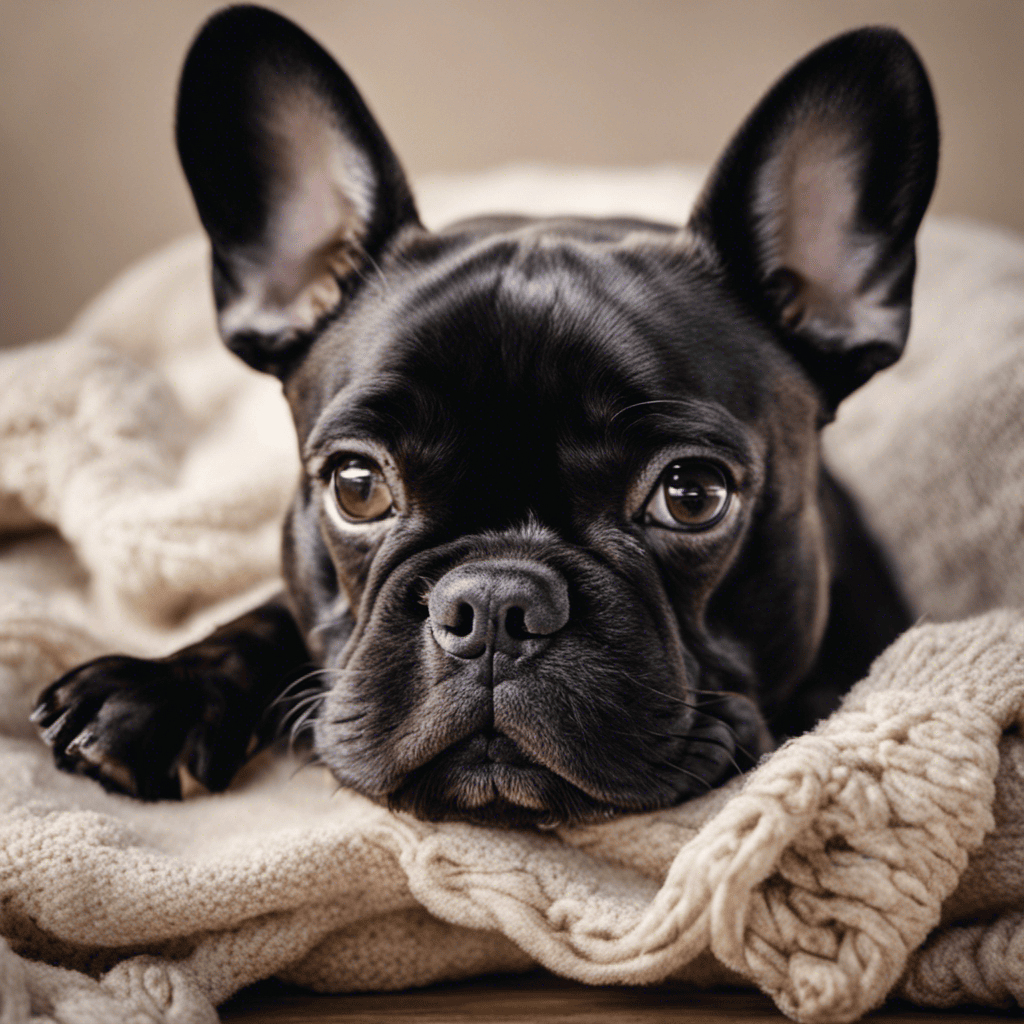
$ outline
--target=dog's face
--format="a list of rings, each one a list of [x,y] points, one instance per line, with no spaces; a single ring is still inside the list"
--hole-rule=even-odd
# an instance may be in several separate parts
[[[937,139],[931,94],[918,59],[897,34],[875,30],[844,36],[808,57],[771,91],[728,148],[686,229],[622,220],[488,218],[430,233],[421,226],[397,161],[351,84],[327,54],[293,25],[263,10],[236,7],[211,20],[185,64],[177,132],[183,163],[213,245],[215,293],[224,340],[249,363],[281,376],[294,416],[304,469],[285,532],[286,580],[308,647],[325,669],[315,728],[316,752],[343,783],[424,817],[544,824],[664,806],[702,791],[767,747],[762,710],[780,705],[814,662],[828,616],[831,553],[819,503],[818,430],[842,397],[900,354],[908,327],[916,231],[934,181]]]
[[[818,404],[811,386],[717,282],[713,262],[673,233],[622,224],[473,223],[430,239],[416,233],[399,252],[343,320],[328,329],[288,381],[307,472],[287,527],[291,588],[324,665],[343,669],[326,694],[315,732],[319,754],[345,782],[427,815],[455,813],[523,820],[658,806],[703,789],[762,743],[755,703],[722,692],[755,698],[758,678],[788,684],[809,667],[824,625],[829,574],[816,501]],[[340,623],[345,606],[357,610],[353,635]]]

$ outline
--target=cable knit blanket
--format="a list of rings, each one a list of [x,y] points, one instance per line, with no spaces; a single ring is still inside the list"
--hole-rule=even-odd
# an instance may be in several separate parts
[[[780,749],[745,778],[679,808],[551,833],[503,831],[399,817],[333,785],[321,768],[300,771],[286,755],[262,755],[227,794],[153,806],[106,794],[88,780],[59,774],[26,720],[32,697],[61,671],[102,652],[165,653],[257,601],[275,586],[278,523],[297,472],[293,435],[276,382],[254,374],[223,351],[214,334],[203,241],[186,239],[131,270],[92,305],[64,336],[0,356],[0,1023],[215,1022],[215,1006],[247,983],[273,975],[322,990],[390,989],[538,964],[586,983],[638,984],[667,978],[757,985],[798,1021],[852,1021],[894,993],[928,1005],[1024,1003],[1024,746],[1018,734],[1024,704],[1024,240],[986,227],[932,221],[924,226],[913,331],[906,358],[850,400],[826,438],[831,463],[855,491],[896,565],[922,619],[881,658],[831,719]],[[428,223],[482,208],[635,213],[682,220],[698,183],[692,172],[666,168],[640,173],[518,171],[426,183],[420,194]]]

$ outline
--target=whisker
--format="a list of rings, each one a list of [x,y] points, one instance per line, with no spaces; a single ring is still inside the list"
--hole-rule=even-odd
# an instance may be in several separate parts
[[[309,705],[292,727],[291,732],[291,737],[296,738],[309,726],[311,726],[315,719],[318,708],[316,704]]]
[[[287,728],[290,719],[296,719],[303,714],[310,708],[321,704],[326,695],[325,691],[317,690],[302,697],[298,698],[294,706],[290,708],[282,717],[280,723],[280,727],[282,731]]]
[[[638,725],[635,730],[653,738],[671,740],[685,740],[704,743],[727,750],[733,749],[723,740],[712,736],[700,736],[684,733],[667,732],[649,729]],[[608,730],[614,731],[621,735],[627,736],[631,734],[621,730]]]
[[[644,758],[643,763],[651,766],[662,765],[689,778],[702,785],[706,791],[710,791],[713,787],[711,782],[701,776],[674,762],[664,758],[660,758],[654,759]]]
[[[702,743],[717,747],[725,752],[727,758],[738,774],[742,774],[743,770],[738,763],[733,755],[735,750],[750,759],[751,755],[737,741],[732,748],[722,740],[715,737],[695,735],[688,733],[675,733],[652,730],[639,726],[637,730],[649,736],[662,739],[684,741],[688,743]],[[716,763],[709,755],[694,751],[687,751],[689,756],[698,757],[711,763]],[[682,767],[664,757],[660,763],[685,771]],[[628,737],[633,735],[623,730],[608,729],[619,735]],[[728,723],[717,720],[727,727]]]
[[[731,724],[722,718],[703,709],[710,704],[722,703],[728,700],[732,695],[721,691],[695,690],[690,692],[701,694],[706,694],[712,696],[712,700],[704,700],[699,703],[692,702],[676,695],[667,693],[639,679],[633,679],[634,684],[650,692],[679,707],[683,707],[712,720],[718,722],[726,728],[734,739],[737,750],[749,757],[749,753],[739,741],[739,737]]]
[[[310,751],[308,755],[294,770],[290,775],[290,779],[294,779],[303,771],[315,765],[320,765],[321,763],[319,758],[314,751]]]
[[[712,696],[712,700],[703,700],[698,704],[673,694],[667,693],[641,679],[632,679],[633,684],[646,690],[679,707],[685,708],[722,725],[732,737],[734,749],[752,761],[755,759],[742,743],[735,729],[728,721],[706,710],[702,706],[727,701],[731,695],[722,691],[694,690],[690,692]],[[709,737],[690,737],[695,740],[700,738],[705,742],[717,742]]]
[[[737,774],[743,774],[743,770],[733,755],[724,744],[719,744],[720,748],[725,751],[727,759]],[[699,758],[713,764],[715,761],[709,754],[705,754],[698,751],[689,751],[689,756]],[[688,737],[692,741],[701,741],[702,737]],[[751,756],[744,750],[738,751],[748,758]]]
[[[346,668],[332,668],[328,667],[313,670],[301,676],[289,684],[267,707],[268,712],[287,700],[294,699],[299,695],[292,692],[299,685],[317,677],[337,680],[347,678],[365,678],[368,673]]]
[[[672,404],[689,406],[690,403],[677,399],[656,399],[633,403],[621,409],[613,415],[607,424],[607,428],[611,426],[619,416],[636,409],[645,406],[660,404]]]
[[[704,703],[719,703],[736,694],[721,690],[712,690],[695,688],[689,691],[695,695],[713,699]]]
[[[725,727],[732,738],[734,751],[739,753],[752,762],[757,761],[754,756],[740,741],[735,729],[727,722],[705,712],[698,712]],[[701,742],[719,746],[723,749],[727,749],[723,741],[710,737],[691,735],[687,738],[693,742]],[[733,760],[734,766],[740,771],[739,765]],[[732,753],[729,758],[732,759]]]
[[[294,691],[309,679],[315,675],[318,669],[297,678],[288,684],[268,706],[266,710],[270,710],[291,697],[295,696]]]
[[[292,726],[289,735],[289,743],[288,747],[290,755],[294,753],[294,746],[296,741],[307,727],[311,727],[315,721],[319,705],[318,703],[312,703],[307,708],[300,719]]]

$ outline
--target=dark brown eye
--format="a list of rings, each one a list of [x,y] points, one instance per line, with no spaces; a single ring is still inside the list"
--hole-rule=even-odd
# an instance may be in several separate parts
[[[373,460],[360,456],[351,456],[343,461],[333,472],[333,490],[338,509],[343,517],[350,522],[367,522],[383,518],[389,514],[393,507],[393,497],[380,468]]]
[[[696,530],[708,529],[723,519],[730,505],[731,487],[725,472],[714,463],[697,459],[686,459],[673,463],[664,471],[658,486],[647,503],[645,521],[673,529]]]

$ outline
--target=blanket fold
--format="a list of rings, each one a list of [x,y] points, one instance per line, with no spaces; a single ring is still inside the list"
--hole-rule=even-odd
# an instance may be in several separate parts
[[[215,1006],[245,985],[272,974],[323,991],[383,990],[537,965],[591,984],[642,984],[666,979],[757,985],[798,1021],[852,1021],[894,993],[924,1005],[1021,1003],[1024,986],[1024,741],[1024,465],[1019,409],[1024,398],[1024,240],[975,225],[929,223],[923,233],[915,324],[906,358],[846,404],[826,443],[830,461],[861,500],[923,619],[884,653],[834,716],[783,746],[746,777],[679,807],[589,826],[534,833],[419,822],[336,788],[323,769],[299,766],[287,753],[260,755],[227,793],[164,804],[141,804],[58,772],[25,720],[34,695],[60,672],[103,651],[161,655],[256,602],[277,586],[277,531],[297,470],[294,439],[278,386],[233,360],[215,338],[202,240],[177,242],[116,281],[62,338],[0,355],[0,1023],[216,1021]],[[538,211],[589,208],[682,220],[700,178],[685,170],[628,173],[517,171],[472,181],[434,181],[420,191],[424,213],[473,213],[473,202]]]

